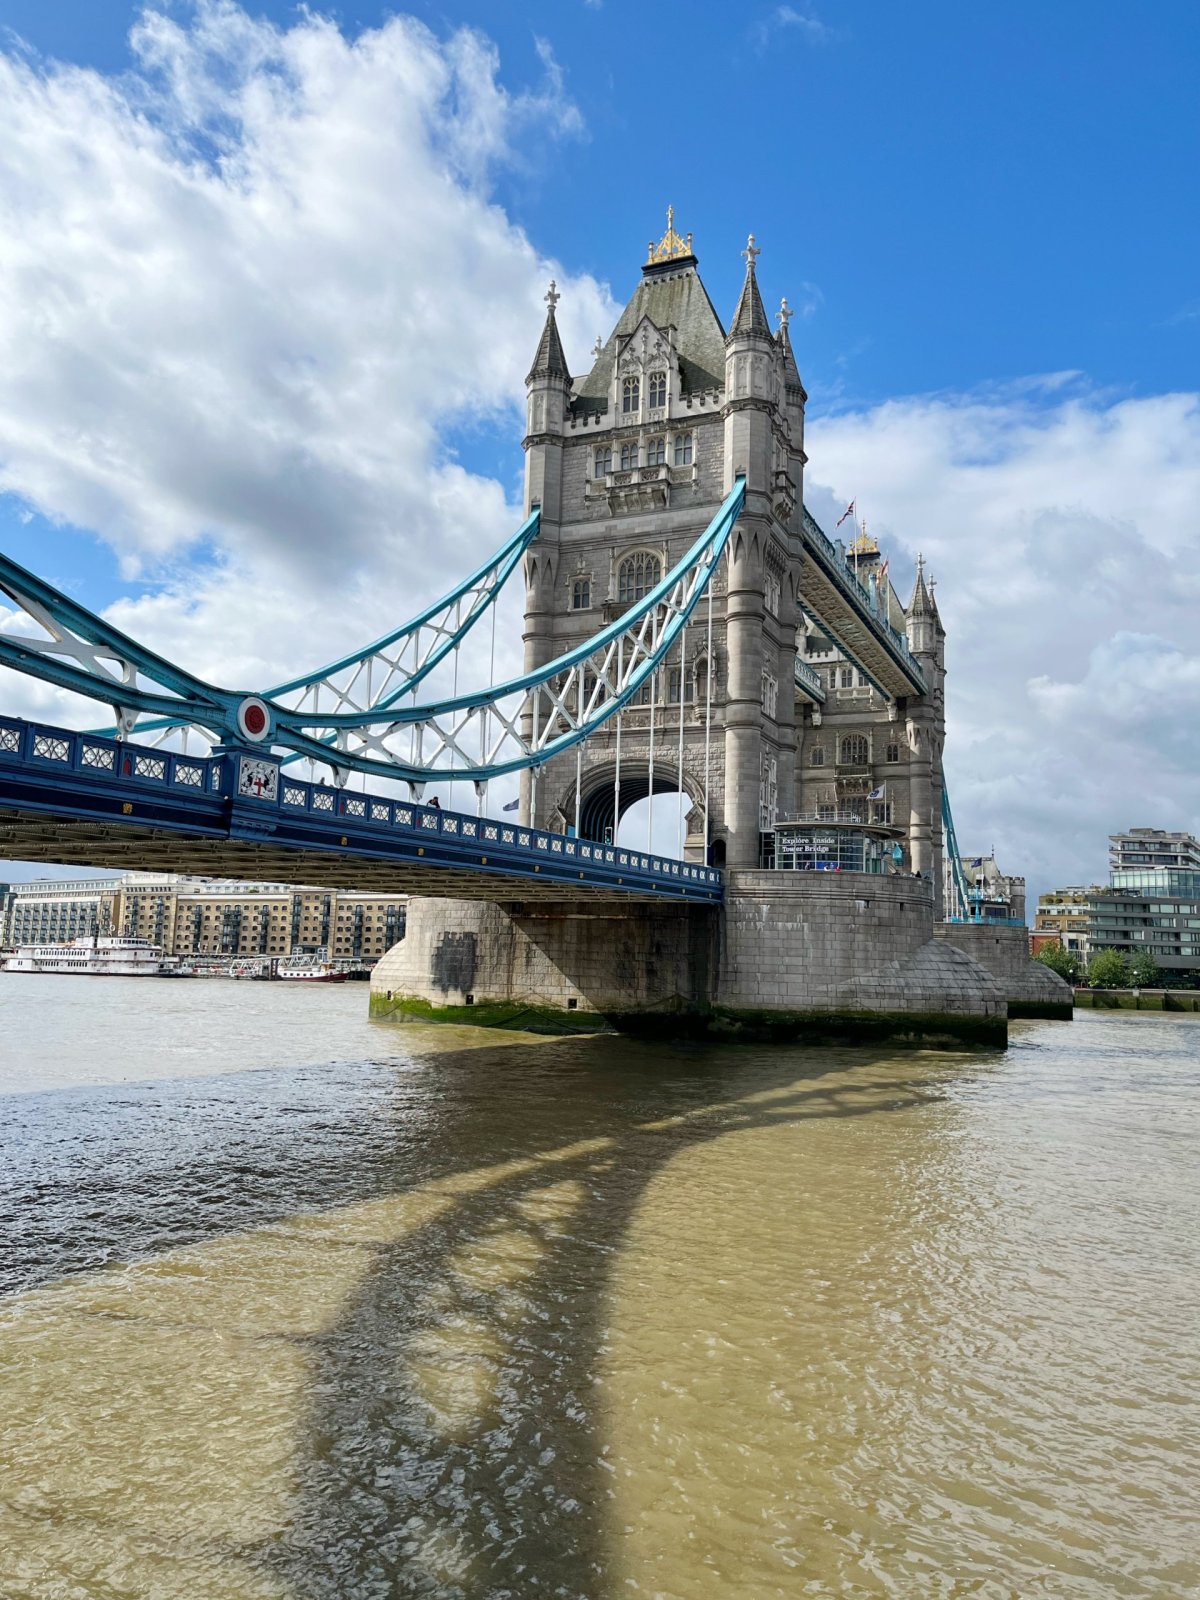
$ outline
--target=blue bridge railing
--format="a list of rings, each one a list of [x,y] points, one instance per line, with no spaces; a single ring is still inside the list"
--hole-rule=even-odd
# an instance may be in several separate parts
[[[407,860],[494,875],[551,878],[561,883],[720,902],[724,877],[718,869],[620,845],[592,841],[537,828],[292,778],[259,751],[229,749],[204,757],[140,746],[88,733],[0,717],[0,804],[64,820],[111,821],[170,830],[195,837],[252,840],[298,849]]]

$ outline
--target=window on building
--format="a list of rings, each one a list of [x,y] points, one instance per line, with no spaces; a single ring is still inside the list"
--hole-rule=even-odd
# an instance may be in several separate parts
[[[648,439],[646,450],[646,464],[650,466],[658,466],[665,465],[666,457],[666,440],[662,437]]]
[[[823,746],[813,746],[810,752],[809,761],[810,766],[823,766],[825,763],[825,750]]]
[[[571,604],[573,610],[589,609],[591,605],[590,577],[575,578],[572,585]]]
[[[674,465],[678,467],[691,465],[693,460],[693,436],[691,432],[675,435],[674,446]]]
[[[849,667],[843,667],[839,669],[839,688],[847,690],[853,687],[854,676],[853,669]]]
[[[900,759],[899,744],[894,742],[887,744],[885,752],[885,761],[889,764],[897,764]]]
[[[768,612],[777,616],[780,610],[781,586],[779,578],[774,574],[768,572],[765,577],[765,601]]]
[[[765,714],[772,719],[776,717],[777,707],[778,681],[764,669],[762,676],[762,706]]]
[[[640,408],[640,379],[634,375],[624,379],[622,385],[622,413],[637,413]]]
[[[638,445],[636,441],[624,443],[620,448],[620,470],[624,471],[635,470],[638,466]]]
[[[662,569],[660,557],[648,552],[637,552],[621,562],[618,572],[618,599],[620,603],[628,605],[640,600],[660,582]]]
[[[693,670],[694,680],[694,697],[697,704],[703,705],[707,703],[709,692],[709,679],[708,664],[706,659],[702,658],[695,663]]]
[[[767,831],[774,827],[777,815],[777,758],[764,754],[760,769],[760,831]]]
[[[594,470],[593,474],[595,478],[602,478],[613,471],[613,449],[609,446],[595,448],[594,459]]]
[[[859,687],[866,688],[870,688],[869,680],[863,672],[859,671],[857,678]]]
[[[840,760],[844,765],[865,765],[869,758],[869,748],[867,738],[861,735],[847,735],[842,738]]]
[[[668,673],[668,704],[678,704],[680,700],[682,676],[680,667],[671,667]],[[688,685],[684,684],[682,688],[686,691]]]
[[[667,374],[663,372],[654,372],[649,375],[648,384],[648,401],[650,409],[660,409],[666,406],[667,400]]]

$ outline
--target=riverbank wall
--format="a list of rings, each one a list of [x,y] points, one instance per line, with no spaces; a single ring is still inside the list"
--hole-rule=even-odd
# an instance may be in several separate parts
[[[1163,990],[1121,990],[1077,989],[1074,993],[1074,1005],[1084,1009],[1107,1010],[1117,1009],[1143,1011],[1200,1012],[1200,992]]]

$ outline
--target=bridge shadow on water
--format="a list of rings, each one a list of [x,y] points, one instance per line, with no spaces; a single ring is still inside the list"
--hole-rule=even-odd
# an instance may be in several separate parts
[[[726,1135],[814,1119],[886,1114],[939,1096],[951,1067],[946,1057],[883,1062],[866,1051],[823,1051],[816,1071],[797,1053],[665,1050],[606,1037],[520,1048],[520,1071],[511,1045],[441,1054],[436,1069],[448,1088],[435,1128],[437,1150],[421,1179],[423,1217],[399,1241],[376,1246],[369,1268],[332,1326],[311,1341],[310,1405],[296,1443],[301,1458],[291,1527],[255,1555],[297,1600],[360,1600],[409,1595],[484,1600],[540,1594],[599,1600],[624,1588],[615,1557],[614,1458],[603,1376],[615,1276],[648,1187],[671,1161]]]

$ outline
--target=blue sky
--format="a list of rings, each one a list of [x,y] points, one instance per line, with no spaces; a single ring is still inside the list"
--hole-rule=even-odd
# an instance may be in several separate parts
[[[0,0],[6,59],[31,65],[0,186],[0,220],[31,262],[0,319],[0,354],[31,376],[0,394],[16,423],[0,441],[0,542],[17,557],[156,638],[230,654],[224,628],[252,585],[295,586],[316,536],[297,529],[305,501],[347,510],[346,583],[367,572],[372,519],[435,474],[442,506],[463,504],[464,551],[476,552],[511,515],[520,467],[519,381],[536,336],[545,270],[559,273],[568,356],[578,360],[630,290],[668,201],[695,238],[705,283],[726,318],[737,296],[746,231],[757,233],[764,295],[801,308],[791,330],[810,397],[810,495],[819,514],[855,492],[900,565],[923,547],[938,564],[951,659],[949,767],[964,846],[998,845],[1040,880],[1103,874],[1105,832],[1136,823],[1200,827],[1196,761],[1173,735],[1200,703],[1190,571],[1196,569],[1197,362],[1200,357],[1200,119],[1195,114],[1200,8],[1161,0],[1140,14],[1117,4],[798,4],[410,4],[450,76],[420,135],[392,130],[386,175],[372,170],[371,131],[406,85],[403,51],[371,64],[366,47],[393,13],[367,4],[327,9],[344,42],[337,48],[293,6],[159,5],[154,47],[129,39],[142,8],[112,0]],[[261,25],[308,50],[290,64],[318,100],[330,64],[364,105],[359,130],[341,105],[343,150],[319,171],[288,133],[290,110],[257,130],[311,209],[287,259],[269,251],[241,283],[198,243],[184,259],[176,312],[166,291],[143,326],[120,296],[123,206],[147,238],[191,237],[186,162],[176,150],[166,201],[162,162],[141,160],[131,128],[96,93],[175,129],[200,84],[217,128],[246,56],[264,50],[259,87],[278,72]],[[303,351],[317,382],[344,383],[407,329],[356,316],[355,305],[390,307],[397,292],[370,275],[391,260],[411,294],[430,295],[427,393],[394,396],[381,423],[378,396],[331,438],[319,397],[264,389],[234,366],[271,315],[307,331],[323,287],[346,301]],[[37,340],[58,314],[44,283],[61,280],[96,313],[84,364]],[[262,610],[244,670],[276,676],[289,645]],[[108,145],[119,181],[92,213],[74,167]],[[270,441],[291,431],[311,475],[286,505],[266,485],[288,476]],[[271,287],[314,242],[330,259],[323,279]],[[225,482],[219,467],[273,403],[281,412]],[[334,194],[323,218],[312,196],[342,159],[352,219]],[[1099,754],[1080,732],[1103,706],[1110,748]],[[79,151],[63,152],[64,104],[78,108]],[[464,27],[496,52],[463,64]],[[457,178],[435,170],[442,137],[454,144]],[[189,328],[211,308],[215,338],[188,344]],[[375,470],[382,455],[408,462],[404,481]],[[79,226],[54,232],[44,220],[58,209]],[[206,201],[232,207],[232,179]],[[179,404],[178,440],[160,423]],[[438,326],[439,291],[454,313]]]

